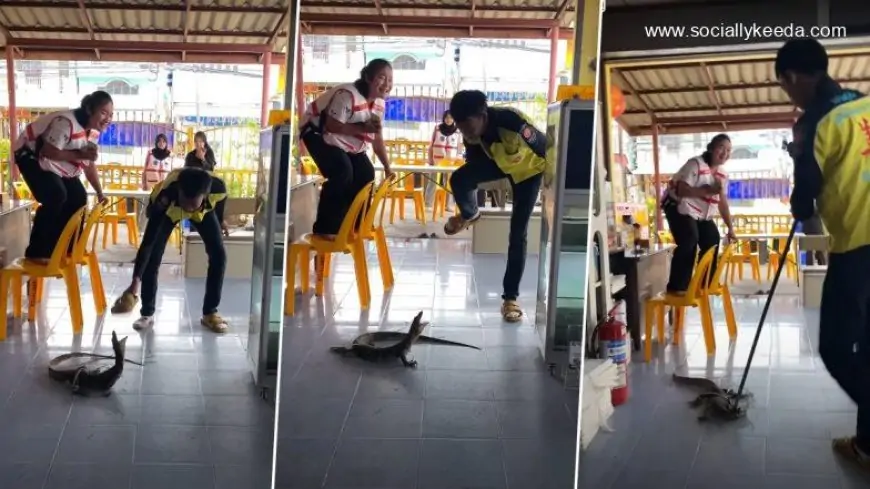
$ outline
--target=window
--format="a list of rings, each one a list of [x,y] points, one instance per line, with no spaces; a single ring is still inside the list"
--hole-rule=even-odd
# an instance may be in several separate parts
[[[400,55],[393,59],[392,64],[394,69],[399,70],[425,70],[425,61],[418,60],[412,56],[408,55]]]
[[[742,146],[738,146],[733,148],[731,155],[731,159],[741,160],[744,159],[753,159],[758,157],[758,152],[749,147]]]
[[[139,87],[135,85],[131,85],[122,80],[112,80],[102,87],[99,88],[105,91],[111,95],[138,95]]]
[[[329,39],[325,36],[303,36],[303,47],[309,49],[314,60],[328,62],[330,49]]]
[[[42,84],[43,66],[43,62],[38,60],[21,60],[21,69],[24,74],[25,83],[29,85],[33,85],[41,88]]]

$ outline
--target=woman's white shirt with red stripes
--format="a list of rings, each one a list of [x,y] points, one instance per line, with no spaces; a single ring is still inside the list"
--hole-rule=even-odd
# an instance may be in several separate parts
[[[321,95],[308,106],[302,126],[309,123],[316,127],[320,127],[321,116],[324,110],[332,119],[344,124],[354,124],[367,122],[372,118],[372,114],[377,114],[383,120],[385,109],[385,101],[379,98],[370,103],[359,93],[354,84],[350,83],[336,86]],[[339,148],[349,153],[362,153],[368,149],[376,134],[349,135],[329,133],[324,127],[323,139],[326,143]]]
[[[45,145],[50,145],[60,150],[68,151],[84,149],[90,141],[96,143],[99,137],[99,131],[87,131],[78,123],[72,111],[60,111],[44,115],[27,125],[16,142],[16,150],[26,146],[32,150],[36,151],[36,144],[40,137]],[[77,161],[56,161],[40,156],[39,163],[42,169],[56,174],[64,178],[79,177],[82,173],[84,168],[93,163],[85,160]]]
[[[460,133],[458,130],[448,136],[444,135],[437,127],[433,133],[432,145],[433,157],[436,159],[457,159],[460,142]]]
[[[718,214],[719,195],[701,198],[691,197],[677,197],[675,186],[677,181],[682,181],[695,188],[707,185],[713,185],[718,179],[722,184],[723,188],[727,188],[727,175],[721,166],[712,168],[700,156],[691,159],[676,173],[671,178],[672,185],[669,191],[671,197],[678,201],[678,212],[698,220],[711,220]]]

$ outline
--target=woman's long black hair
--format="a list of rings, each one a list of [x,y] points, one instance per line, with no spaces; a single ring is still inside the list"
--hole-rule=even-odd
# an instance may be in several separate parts
[[[443,135],[448,137],[454,134],[458,129],[454,120],[453,124],[447,125],[446,120],[447,116],[451,115],[450,110],[445,110],[442,116],[442,121],[440,125],[439,123],[438,129]]]
[[[114,102],[111,96],[109,93],[100,90],[87,95],[82,98],[79,108],[73,110],[73,114],[79,124],[84,128],[86,128],[89,121],[90,117],[106,104]]]
[[[203,139],[205,150],[205,160],[199,160],[196,156],[195,150],[190,151],[186,156],[185,161],[185,167],[201,167],[208,171],[213,171],[216,165],[216,159],[213,151],[209,144],[205,132],[199,131],[194,134],[194,140],[199,139]]]
[[[701,156],[704,162],[709,165],[712,161],[712,152],[720,145],[725,142],[731,142],[730,138],[727,134],[721,133],[713,137],[708,144],[705,152]]]
[[[153,157],[158,160],[163,160],[167,158],[171,153],[166,135],[161,133],[156,136],[155,140],[154,147],[151,151]],[[166,144],[166,148],[161,149],[158,145],[161,140]]]
[[[360,78],[353,83],[355,87],[363,97],[368,97],[370,89],[370,81],[380,72],[386,68],[391,66],[390,62],[381,58],[377,58],[368,62],[366,66],[360,71]]]

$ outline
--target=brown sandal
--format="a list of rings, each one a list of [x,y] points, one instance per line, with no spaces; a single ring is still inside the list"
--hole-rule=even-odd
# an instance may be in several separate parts
[[[520,322],[523,316],[523,312],[521,308],[517,302],[513,300],[505,300],[501,308],[501,313],[503,317],[504,321],[511,323]]]
[[[835,453],[841,457],[857,465],[865,470],[870,470],[870,457],[866,454],[861,453],[856,445],[856,441],[854,437],[845,437],[843,438],[837,438],[832,441],[832,447]]]
[[[480,219],[480,214],[479,212],[474,216],[467,220],[458,215],[450,216],[444,226],[444,233],[449,236],[455,235],[471,227],[476,221]]]
[[[124,291],[120,297],[113,303],[111,310],[111,314],[122,314],[132,312],[138,302],[138,297],[130,291]]]

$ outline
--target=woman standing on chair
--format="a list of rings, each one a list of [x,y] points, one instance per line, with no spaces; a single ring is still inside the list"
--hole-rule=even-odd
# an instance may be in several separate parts
[[[443,113],[442,122],[438,125],[433,133],[428,152],[428,162],[429,166],[434,166],[444,159],[450,159],[454,160],[458,158],[461,142],[461,135],[449,110],[447,110]],[[427,178],[425,182],[425,203],[428,208],[432,206],[436,187],[435,182]]]
[[[172,169],[172,153],[168,147],[167,137],[163,134],[159,134],[156,138],[154,148],[151,149],[146,157],[145,166],[142,177],[142,189],[147,191],[152,189],[158,183],[164,180],[166,176]]]
[[[78,109],[47,114],[28,124],[19,136],[13,149],[16,163],[35,200],[41,204],[36,210],[31,230],[30,243],[25,252],[25,258],[40,263],[47,262],[67,222],[79,209],[87,204],[87,192],[80,178],[83,172],[101,202],[105,200],[95,163],[99,154],[97,143],[100,134],[111,123],[113,115],[113,102],[111,96],[103,91],[96,91],[84,97]]]
[[[323,239],[334,239],[356,194],[374,179],[374,167],[367,153],[370,143],[388,178],[392,173],[382,133],[382,120],[385,109],[384,99],[392,89],[392,68],[388,60],[374,59],[367,64],[355,82],[336,86],[321,95],[308,106],[301,127],[300,138],[323,176],[327,179],[323,184],[318,206],[317,217],[313,227],[313,233]]]
[[[676,246],[671,263],[670,276],[667,288],[668,293],[679,295],[685,294],[690,283],[697,257],[703,254],[712,247],[717,247],[721,238],[716,224],[713,220],[718,210],[727,228],[727,239],[732,242],[735,238],[727,198],[727,176],[722,167],[730,157],[731,143],[729,136],[720,133],[712,139],[703,154],[690,160],[671,178],[666,195],[661,204]],[[714,271],[718,265],[715,257],[710,267]]]
[[[214,153],[207,140],[206,134],[201,131],[195,133],[194,138],[194,150],[186,154],[184,167],[197,167],[202,168],[209,172],[213,171],[216,166],[216,159]]]

